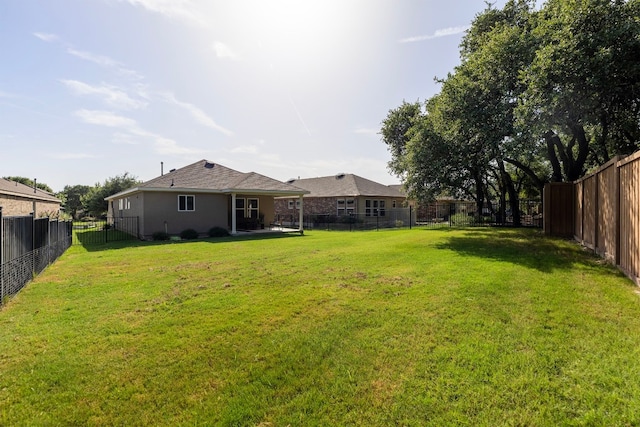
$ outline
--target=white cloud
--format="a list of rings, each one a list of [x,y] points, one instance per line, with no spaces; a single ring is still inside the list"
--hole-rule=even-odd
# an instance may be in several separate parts
[[[80,51],[70,47],[67,48],[67,52],[72,55],[80,58],[97,64],[106,67],[115,67],[119,65],[118,62],[106,56],[99,55],[84,51]]]
[[[136,121],[127,117],[121,116],[108,111],[96,110],[90,110],[82,109],[75,112],[74,115],[78,117],[87,123],[92,124],[110,127],[115,127],[129,129],[135,129],[137,125]]]
[[[35,32],[33,35],[43,41],[48,42],[53,42],[58,40],[58,36],[54,34],[47,33]]]
[[[184,109],[191,114],[194,119],[199,123],[222,133],[228,136],[232,136],[234,132],[218,124],[203,111],[195,105],[177,100],[172,93],[166,93],[161,95],[167,102]]]
[[[219,41],[215,41],[212,46],[215,53],[218,58],[236,60],[240,58],[240,56],[227,45],[224,43]]]
[[[78,50],[69,46],[65,51],[70,54],[79,58],[96,64],[106,68],[114,68],[121,75],[134,79],[142,79],[143,77],[135,71],[127,68],[121,63],[107,56],[96,54],[90,52]]]
[[[167,155],[197,154],[201,154],[203,151],[180,146],[173,140],[166,138],[156,136],[155,149],[158,154]]]
[[[162,154],[194,154],[201,153],[201,151],[181,146],[175,141],[158,134],[146,130],[140,127],[135,120],[106,111],[81,109],[73,113],[85,122],[91,124],[102,126],[118,128],[125,130],[129,134],[121,132],[115,132],[113,142],[117,144],[127,143],[132,144],[137,143],[132,139],[132,135],[152,139],[154,142],[154,148],[157,153]]]
[[[410,37],[399,40],[400,43],[407,43],[416,42],[434,39],[463,33],[468,30],[471,26],[464,26],[452,27],[436,30],[434,34],[429,35],[425,35]]]
[[[253,145],[248,145],[246,146],[242,146],[231,149],[230,152],[236,154],[258,154],[259,150],[257,146]]]
[[[121,2],[127,3],[135,7],[141,7],[151,12],[160,14],[171,19],[180,19],[190,24],[194,24],[198,26],[205,26],[206,22],[202,16],[197,11],[192,1],[188,0],[118,0]]]
[[[142,101],[136,100],[132,98],[124,91],[114,86],[103,84],[99,86],[94,86],[75,80],[60,80],[64,84],[77,95],[97,95],[102,97],[107,104],[113,107],[121,109],[139,109],[147,107],[147,103]]]

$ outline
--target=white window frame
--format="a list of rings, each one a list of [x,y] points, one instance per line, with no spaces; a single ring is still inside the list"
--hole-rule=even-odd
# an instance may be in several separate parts
[[[346,213],[349,214],[355,214],[356,212],[356,206],[355,199],[353,198],[347,198],[346,201]]]
[[[382,217],[386,216],[386,201],[381,199],[365,199],[365,216],[370,217]]]
[[[127,198],[122,198],[118,199],[118,207],[120,211],[125,210],[129,210],[130,208],[130,198],[126,197]]]
[[[195,211],[196,207],[195,206],[195,195],[178,195],[178,212],[191,212]],[[189,209],[189,200],[191,200],[191,209]],[[184,209],[180,209],[182,205],[184,205]],[[181,203],[181,201],[182,200],[185,202]]]
[[[251,218],[258,219],[259,217],[259,198],[247,198],[245,217],[247,218]],[[251,215],[254,211],[255,213],[255,217]],[[255,208],[253,205],[254,201],[255,203]]]
[[[238,198],[240,197],[236,198],[236,207],[235,205],[236,218],[243,218],[247,215],[245,214],[246,210],[246,199],[244,198]],[[238,215],[238,212],[240,212],[240,215]]]

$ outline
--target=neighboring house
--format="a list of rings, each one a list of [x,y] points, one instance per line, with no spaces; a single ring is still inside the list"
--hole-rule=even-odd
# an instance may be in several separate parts
[[[304,179],[294,179],[287,181],[287,184],[307,190],[308,194],[304,194],[304,210],[306,215],[330,215],[335,216],[356,215],[360,217],[385,217],[390,210],[406,207],[406,196],[399,185],[384,185],[353,174],[337,174],[339,175]],[[295,217],[299,201],[290,197],[277,197],[275,211],[279,218]]]
[[[0,178],[0,207],[2,207],[2,216],[25,216],[33,214],[35,218],[46,216],[58,216],[62,201],[49,193],[40,189],[35,188],[13,181],[2,178]]]
[[[157,232],[165,232],[171,235],[176,235],[187,229],[193,229],[205,236],[212,227],[222,227],[234,234],[240,230],[254,229],[274,222],[274,197],[285,196],[301,200],[306,191],[299,188],[253,172],[243,173],[206,160],[201,160],[190,165],[169,172],[135,187],[108,197],[108,215],[117,227],[117,218],[128,217],[138,217],[138,233],[140,238],[149,239]]]

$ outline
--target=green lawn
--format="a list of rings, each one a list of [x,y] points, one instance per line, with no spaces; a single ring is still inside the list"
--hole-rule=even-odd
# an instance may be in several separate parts
[[[254,239],[230,238],[183,242],[128,242],[89,247],[74,246],[0,311],[0,425],[167,425],[310,426],[483,425],[555,426],[560,425],[613,426],[640,425],[640,298],[638,288],[616,271],[571,242],[542,238],[537,231],[480,229],[458,230],[411,230],[352,232],[309,231],[305,235]]]

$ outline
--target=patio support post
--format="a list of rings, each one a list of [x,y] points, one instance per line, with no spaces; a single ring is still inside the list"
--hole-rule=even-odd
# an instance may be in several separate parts
[[[236,207],[236,193],[232,193],[231,195],[232,201],[231,206],[231,217],[232,225],[231,234],[233,235],[237,233],[237,228]]]
[[[299,197],[300,204],[299,215],[299,230],[302,235],[303,231],[303,197],[301,194]]]

